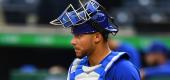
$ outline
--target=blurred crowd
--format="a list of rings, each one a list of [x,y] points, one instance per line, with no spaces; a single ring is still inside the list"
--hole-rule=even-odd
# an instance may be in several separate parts
[[[167,28],[167,27],[170,23],[168,22],[170,19],[170,9],[169,11],[170,5],[170,1],[168,0],[121,0],[111,0],[107,1],[101,0],[96,0],[103,5],[110,14],[110,15],[115,17],[116,19],[115,21],[120,25],[123,27],[125,26],[129,26],[133,27],[140,32],[141,30],[147,32],[152,31],[150,32],[158,31],[162,32],[164,31],[168,31]],[[78,0],[1,0],[0,3],[1,4],[0,7],[2,7],[2,11],[4,20],[5,23],[10,24],[25,24],[29,23],[42,24],[49,24],[50,21],[56,19],[67,6],[68,4],[73,3],[73,6],[77,8],[79,7],[79,5]],[[160,26],[165,26],[165,27],[160,29]],[[83,0],[81,1],[85,1],[87,0]],[[155,28],[151,27],[154,26]],[[150,28],[147,27],[149,26]]]
[[[24,64],[26,65],[22,65],[19,69],[15,69],[11,71],[10,78],[10,80],[66,80],[66,76],[67,72],[66,69],[61,66],[57,65],[52,66],[47,69],[40,69],[35,66],[36,65],[28,64]]]

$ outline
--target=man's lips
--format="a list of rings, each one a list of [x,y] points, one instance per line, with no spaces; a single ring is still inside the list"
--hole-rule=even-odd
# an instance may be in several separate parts
[[[76,51],[74,52],[79,52],[81,50],[78,48],[73,49]]]
[[[78,52],[79,50],[80,49],[75,49],[75,52]]]
[[[74,47],[75,50],[79,50],[79,48],[78,47]]]

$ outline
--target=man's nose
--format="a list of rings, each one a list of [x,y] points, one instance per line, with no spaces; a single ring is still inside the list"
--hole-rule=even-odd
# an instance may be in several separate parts
[[[76,45],[76,40],[74,36],[71,41],[71,43],[73,46]]]

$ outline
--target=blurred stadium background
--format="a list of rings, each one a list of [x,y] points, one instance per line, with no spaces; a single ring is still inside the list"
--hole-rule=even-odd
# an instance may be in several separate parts
[[[67,6],[70,2],[71,3],[78,8],[78,0],[0,0],[0,62],[1,66],[0,67],[0,80],[66,80],[66,76],[67,70],[70,64],[75,57],[73,47],[69,44],[72,37],[69,30],[64,29],[60,26],[55,26],[49,25],[50,21],[58,17],[61,13]],[[128,42],[136,47],[140,54],[141,58],[142,67],[145,67],[144,49],[154,40],[160,40],[170,48],[170,0],[98,0],[106,9],[110,14],[110,15],[115,17],[115,20],[120,27],[120,31],[117,36],[113,38],[123,41]]]

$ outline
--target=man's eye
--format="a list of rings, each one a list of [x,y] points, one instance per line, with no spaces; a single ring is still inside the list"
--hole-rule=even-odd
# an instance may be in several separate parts
[[[75,37],[79,38],[83,35],[80,34],[76,34],[78,35],[75,35]]]

